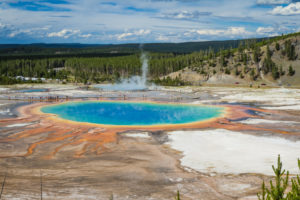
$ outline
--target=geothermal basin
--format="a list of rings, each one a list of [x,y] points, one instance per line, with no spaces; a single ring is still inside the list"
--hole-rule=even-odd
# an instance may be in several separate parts
[[[0,96],[4,100],[0,100],[0,182],[3,186],[1,199],[38,199],[79,200],[110,199],[113,194],[113,199],[154,200],[166,200],[173,199],[179,189],[183,199],[190,200],[195,199],[212,200],[221,199],[228,200],[257,199],[256,193],[260,191],[262,181],[269,182],[273,177],[272,166],[275,162],[279,153],[283,161],[283,166],[293,176],[298,173],[297,159],[300,155],[300,111],[300,89],[261,89],[197,87],[173,88],[160,88],[153,90],[117,91],[81,90],[78,86],[64,85],[41,85],[36,88],[56,88],[46,92],[24,92],[14,101],[16,95],[7,88]],[[55,96],[68,95],[68,100],[44,101],[46,95]],[[28,98],[29,102],[21,101]]]

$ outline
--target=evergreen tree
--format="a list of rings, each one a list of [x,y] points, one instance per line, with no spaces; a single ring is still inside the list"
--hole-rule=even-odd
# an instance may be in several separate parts
[[[285,71],[284,71],[282,66],[281,65],[279,70],[280,76],[283,76],[285,73]]]
[[[284,56],[285,54],[289,60],[295,60],[297,56],[296,57],[295,47],[291,42],[291,40],[287,40],[286,42],[285,40],[285,50],[283,52]]]
[[[253,57],[255,63],[258,63],[260,60],[261,52],[260,47],[256,46],[254,50]]]
[[[230,75],[231,73],[229,69],[227,67],[225,70],[225,74],[226,74]]]
[[[278,52],[280,50],[280,46],[278,42],[277,41],[275,47]]]
[[[272,68],[272,76],[274,80],[278,79],[280,76],[280,72],[279,72],[277,67],[276,66]]]
[[[255,74],[255,70],[253,68],[250,73],[250,76],[252,80],[256,80],[256,78],[257,78]]]
[[[178,190],[175,198],[175,200],[181,200],[180,196],[180,192]]]
[[[268,44],[267,47],[267,52],[266,50],[267,59],[271,59],[272,55],[272,51],[270,49]]]
[[[288,69],[289,73],[288,74],[289,76],[293,76],[295,73],[295,71],[291,65],[289,67],[289,71]]]
[[[270,188],[266,188],[264,182],[263,182],[261,190],[261,191],[262,192],[257,195],[259,200],[299,200],[300,198],[300,179],[299,175],[294,179],[291,180],[292,184],[292,190],[288,192],[287,193],[287,189],[289,182],[289,172],[282,169],[282,163],[280,159],[280,154],[278,157],[277,163],[277,167],[272,166],[275,176],[275,185],[271,179],[270,184]],[[300,171],[300,161],[298,158],[298,165]]]
[[[287,195],[287,200],[300,200],[300,177],[298,174],[296,178],[291,180],[292,184],[292,189]],[[298,166],[300,170],[300,159],[298,159]]]

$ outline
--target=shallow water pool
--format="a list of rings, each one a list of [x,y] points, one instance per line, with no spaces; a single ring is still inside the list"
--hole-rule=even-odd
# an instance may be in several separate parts
[[[61,104],[42,107],[41,111],[45,113],[49,113],[58,115],[61,118],[74,121],[108,125],[117,125],[140,126],[160,125],[177,124],[182,124],[202,121],[218,117],[223,113],[223,108],[219,107],[182,104],[143,103],[137,102],[93,102],[89,101],[87,102],[69,102]]]

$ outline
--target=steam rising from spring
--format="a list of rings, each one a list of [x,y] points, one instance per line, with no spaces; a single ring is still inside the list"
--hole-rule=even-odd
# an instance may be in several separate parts
[[[143,85],[146,86],[147,81],[148,67],[148,59],[146,54],[144,53],[142,53],[141,56],[141,58],[140,58],[142,62],[142,78],[141,80]]]
[[[97,86],[95,87],[99,87],[105,90],[116,91],[125,91],[140,90],[144,90],[148,88],[147,85],[148,64],[148,58],[146,53],[142,52],[140,59],[141,59],[142,65],[142,76],[132,76],[131,78],[127,79],[122,79],[119,83],[115,84],[110,84]]]

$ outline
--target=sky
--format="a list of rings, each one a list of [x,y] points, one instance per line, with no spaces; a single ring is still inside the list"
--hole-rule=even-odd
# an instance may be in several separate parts
[[[32,43],[72,43],[105,44],[165,42],[182,42],[238,39],[260,37],[267,37],[300,31],[300,0],[0,0],[0,44],[17,43],[23,44]]]

